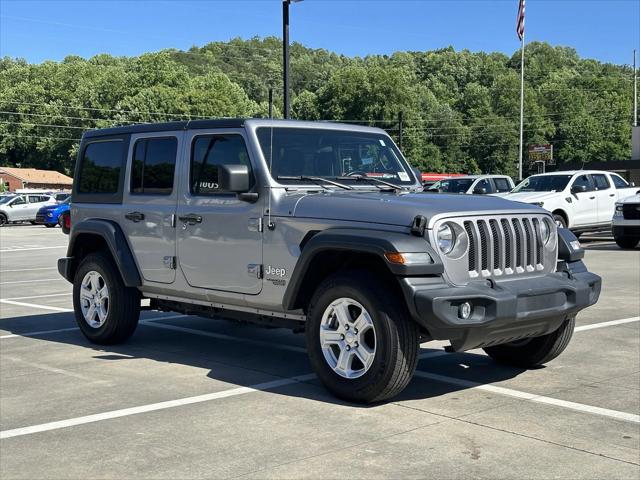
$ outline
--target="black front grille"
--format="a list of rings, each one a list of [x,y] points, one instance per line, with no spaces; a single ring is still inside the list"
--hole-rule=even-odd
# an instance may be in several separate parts
[[[476,249],[475,247],[476,243],[472,231],[471,222],[469,221],[464,222],[464,227],[468,237],[470,240],[469,244],[468,263],[468,268],[470,272],[476,269]]]
[[[502,219],[501,222],[502,227],[505,237],[505,268],[512,268],[513,266],[511,260],[511,251],[512,247],[511,238],[511,233],[507,219]]]
[[[623,219],[635,220],[640,219],[640,204],[623,204],[622,209],[623,207]]]
[[[488,247],[487,240],[486,226],[484,220],[477,221],[479,232],[480,237],[481,257],[481,270],[488,270],[488,258],[487,251]]]

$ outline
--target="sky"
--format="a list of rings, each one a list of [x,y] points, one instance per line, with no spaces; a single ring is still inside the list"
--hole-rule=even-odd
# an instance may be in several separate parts
[[[120,1],[78,0],[0,0],[0,56],[21,57],[33,62],[62,59],[68,55],[92,56],[96,54],[133,55],[169,48],[186,49],[213,41],[224,41],[235,37],[280,36],[282,32],[281,0]],[[291,39],[313,48],[322,48],[350,56],[373,54],[388,54],[403,50],[429,50],[451,46],[457,50],[498,51],[511,55],[520,47],[515,28],[518,0],[306,0],[291,5]],[[526,41],[542,41],[575,48],[580,56],[618,64],[632,64],[632,49],[640,49],[640,0],[527,0]]]

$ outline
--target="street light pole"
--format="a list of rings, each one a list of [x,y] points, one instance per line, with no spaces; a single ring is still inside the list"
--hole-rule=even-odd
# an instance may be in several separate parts
[[[283,0],[282,6],[283,8],[283,88],[284,110],[284,119],[290,119],[290,108],[289,61],[289,8],[291,2],[296,3],[303,0]]]
[[[284,114],[284,119],[289,119],[290,114],[289,93],[289,10],[290,0],[283,0],[282,6],[283,8],[283,84]]]

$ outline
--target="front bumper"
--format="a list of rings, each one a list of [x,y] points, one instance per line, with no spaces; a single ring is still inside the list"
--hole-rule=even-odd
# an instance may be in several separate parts
[[[629,223],[623,224],[618,223],[612,226],[612,233],[614,238],[629,237],[633,237],[640,238],[640,221],[636,220],[635,221],[626,221]],[[633,222],[636,224],[631,224]]]
[[[587,271],[582,261],[568,263],[560,262],[561,270],[538,278],[517,279],[494,282],[484,280],[470,283],[463,287],[450,286],[440,278],[423,279],[405,278],[402,286],[416,321],[428,331],[431,338],[451,341],[452,349],[459,351],[511,342],[519,339],[544,335],[553,332],[569,317],[573,316],[581,310],[597,302],[601,288],[601,277]],[[458,314],[460,305],[468,301],[473,307],[471,316],[463,321]]]
[[[44,214],[42,214],[38,213],[36,216],[35,223],[38,224],[56,225],[57,223],[57,217],[49,217]]]

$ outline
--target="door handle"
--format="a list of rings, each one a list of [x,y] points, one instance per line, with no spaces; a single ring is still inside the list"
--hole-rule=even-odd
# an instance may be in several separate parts
[[[202,222],[202,216],[194,214],[188,214],[183,216],[179,216],[178,219],[186,225],[189,224],[189,225],[193,225],[198,224]]]
[[[143,220],[144,220],[145,216],[142,212],[139,212],[135,211],[137,212],[132,212],[125,214],[125,218],[134,222],[139,222]]]
[[[614,197],[616,195],[612,193],[613,194],[609,194],[610,197]]]
[[[595,199],[596,197],[595,196],[591,196],[591,197],[588,198],[590,199]]]

